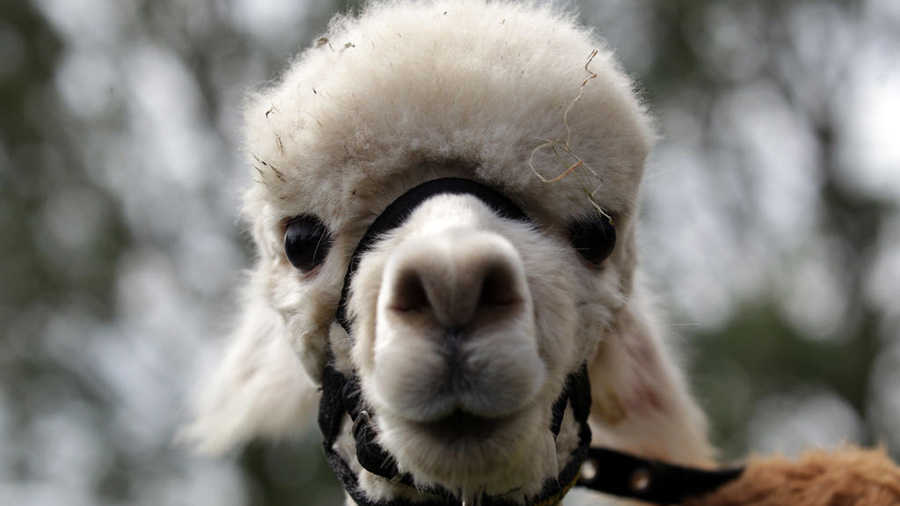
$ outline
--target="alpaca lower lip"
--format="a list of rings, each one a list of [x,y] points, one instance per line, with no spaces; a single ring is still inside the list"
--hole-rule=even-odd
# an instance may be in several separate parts
[[[497,418],[487,418],[465,412],[461,410],[457,410],[452,413],[442,418],[425,424],[426,428],[437,437],[457,440],[462,438],[469,439],[485,439],[491,436],[500,425],[502,425],[502,420]]]

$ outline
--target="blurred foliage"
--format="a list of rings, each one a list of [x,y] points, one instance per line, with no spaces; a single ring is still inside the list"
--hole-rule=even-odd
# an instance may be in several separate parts
[[[864,424],[856,442],[866,444],[885,442],[886,435],[873,428],[870,410],[874,366],[886,334],[894,342],[897,332],[896,324],[863,293],[880,235],[890,219],[896,219],[897,201],[861,192],[848,183],[846,174],[858,170],[838,155],[843,118],[841,109],[852,63],[862,49],[861,33],[854,33],[851,48],[841,48],[825,38],[812,62],[796,38],[795,16],[806,6],[818,31],[840,30],[827,14],[834,14],[854,31],[862,30],[862,2],[853,0],[828,2],[797,1],[730,2],[736,13],[759,15],[756,52],[761,58],[756,74],[741,76],[740,81],[764,80],[774,86],[808,129],[814,142],[819,196],[816,234],[829,240],[818,240],[815,247],[838,246],[839,290],[847,307],[835,339],[820,339],[806,335],[788,320],[773,293],[743,302],[735,317],[720,327],[698,332],[693,344],[696,354],[693,366],[698,387],[713,420],[715,437],[727,456],[736,459],[753,449],[745,436],[754,406],[768,397],[821,384],[851,405]],[[643,78],[652,104],[654,96],[670,96],[687,87],[701,92],[691,95],[698,103],[691,104],[705,119],[704,130],[713,136],[715,127],[708,112],[718,99],[742,83],[720,71],[703,56],[699,41],[709,41],[714,9],[722,9],[719,1],[657,2],[652,26],[659,52]],[[735,406],[736,383],[750,385],[750,393]],[[733,222],[747,221],[751,208],[736,211]],[[796,71],[813,72],[811,83],[794,79]],[[722,139],[709,138],[706,145],[713,146]],[[750,179],[755,167],[743,168]]]
[[[126,242],[127,232],[118,221],[110,197],[87,180],[68,131],[55,120],[60,106],[52,88],[54,71],[63,48],[60,40],[40,14],[28,3],[6,2],[0,5],[0,18],[5,34],[5,68],[0,77],[0,244],[0,379],[0,391],[11,403],[9,439],[20,444],[8,445],[4,467],[13,479],[28,481],[41,474],[28,457],[30,433],[24,429],[36,420],[49,404],[64,399],[76,399],[91,407],[91,417],[102,418],[108,392],[87,370],[52,356],[38,336],[46,322],[46,315],[68,302],[90,307],[91,311],[106,318],[113,317],[111,287],[115,274],[110,261],[122,252]],[[89,195],[104,219],[103,233],[94,237],[90,244],[77,245],[89,254],[72,253],[69,244],[54,243],[47,230],[56,219],[53,200],[66,195]]]
[[[0,440],[0,502],[36,504],[249,504],[254,506],[338,504],[340,493],[313,434],[299,442],[257,443],[222,461],[201,460],[170,444],[181,417],[181,400],[200,358],[225,333],[238,273],[251,249],[235,225],[235,190],[245,169],[237,153],[241,95],[275,76],[290,56],[310,42],[335,11],[358,9],[362,1],[302,3],[205,0],[200,2],[79,0],[75,3],[16,0],[0,3]],[[856,0],[612,1],[579,3],[585,24],[596,24],[638,77],[666,135],[659,161],[666,190],[649,191],[645,233],[652,252],[644,259],[673,305],[675,328],[691,350],[692,377],[726,459],[738,458],[750,451],[795,450],[798,445],[835,444],[840,437],[867,444],[885,442],[899,451],[897,383],[899,309],[889,295],[872,296],[873,286],[898,252],[885,238],[900,229],[899,192],[881,192],[857,183],[861,160],[846,148],[854,132],[846,126],[857,64],[871,47],[897,48],[898,20],[885,2]],[[760,111],[739,108],[738,119],[727,114],[747,96],[766,107],[762,117],[789,118],[787,127],[812,169],[800,176],[814,193],[804,217],[772,213],[777,195],[770,192],[779,168],[764,171],[761,162],[798,148],[752,144],[739,119]],[[790,292],[810,264],[834,299],[824,310]],[[707,193],[675,196],[685,204],[676,213],[661,203],[681,180]],[[699,171],[692,172],[667,150],[684,140]],[[810,328],[796,317],[797,308],[827,317],[834,325]],[[698,216],[718,221],[702,229],[686,208],[703,197]],[[684,278],[717,280],[687,292]],[[779,222],[796,223],[796,230],[779,231]],[[171,123],[157,124],[161,113],[170,113]]]
[[[0,78],[0,138],[7,156],[0,184],[0,218],[4,232],[0,238],[0,253],[3,259],[0,268],[4,282],[0,287],[0,300],[22,306],[38,300],[48,300],[72,290],[86,292],[100,303],[107,299],[113,272],[108,267],[109,263],[87,261],[74,268],[67,267],[66,251],[59,251],[42,236],[38,219],[53,220],[52,209],[48,204],[48,197],[61,192],[82,189],[109,206],[109,198],[89,183],[73,152],[76,148],[67,142],[70,134],[53,121],[60,106],[54,95],[52,79],[61,49],[61,42],[42,17],[26,3],[6,2],[0,8],[0,19],[15,28],[20,40],[8,50],[17,65]],[[123,229],[114,220],[90,249],[103,258],[114,258],[121,250]]]

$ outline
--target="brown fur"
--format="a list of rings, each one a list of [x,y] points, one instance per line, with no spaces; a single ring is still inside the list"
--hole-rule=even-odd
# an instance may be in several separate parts
[[[740,479],[707,496],[685,502],[685,506],[900,506],[900,468],[888,456],[884,449],[869,450],[848,447],[831,452],[820,450],[809,451],[794,461],[779,456],[750,458],[745,471]]]

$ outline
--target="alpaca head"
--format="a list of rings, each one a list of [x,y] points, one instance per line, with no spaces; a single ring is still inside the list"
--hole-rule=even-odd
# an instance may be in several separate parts
[[[647,410],[665,421],[667,403],[682,404],[702,424],[653,337],[613,338],[623,325],[643,331],[648,322],[636,324],[632,288],[635,264],[633,227],[638,188],[652,137],[650,121],[609,51],[587,30],[549,8],[506,3],[432,1],[421,3],[394,2],[370,6],[359,18],[335,18],[327,33],[293,63],[278,83],[249,99],[245,145],[256,179],[247,194],[245,210],[260,254],[249,284],[245,314],[230,353],[202,399],[193,434],[213,449],[260,434],[296,432],[329,357],[336,370],[359,378],[361,404],[371,413],[379,444],[420,487],[437,486],[461,495],[492,494],[523,502],[565,465],[578,427],[567,418],[558,437],[548,429],[568,375],[585,364],[618,375],[603,386],[622,412]],[[401,212],[395,224],[353,259],[354,273],[344,280],[355,249],[377,217],[408,190],[442,178],[467,181],[491,195],[486,198],[477,191],[434,192]],[[348,460],[367,497],[417,496],[417,489],[388,482],[355,464],[349,418],[335,448]],[[653,405],[640,406],[641,395],[659,383],[677,393],[652,392]],[[615,420],[599,417],[594,426],[616,438]],[[336,322],[343,291],[347,324]]]

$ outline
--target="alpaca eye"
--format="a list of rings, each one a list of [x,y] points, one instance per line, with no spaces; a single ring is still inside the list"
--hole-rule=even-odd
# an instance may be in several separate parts
[[[616,228],[607,216],[598,216],[587,218],[579,219],[569,224],[568,229],[570,241],[578,253],[587,261],[598,265],[612,254],[616,240]]]
[[[309,272],[323,262],[331,246],[331,236],[321,220],[314,216],[308,215],[302,215],[291,220],[285,225],[284,242],[285,255],[293,266],[302,272]]]

